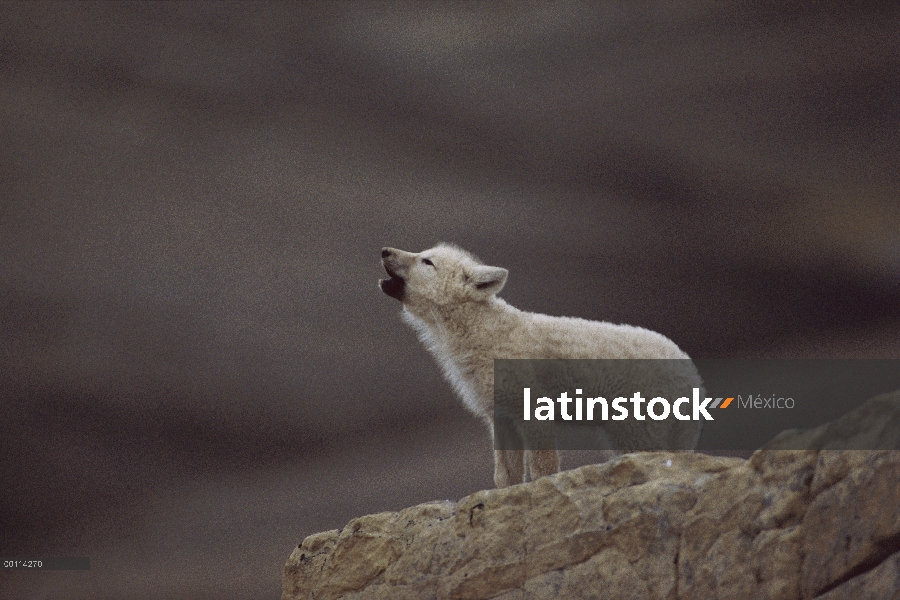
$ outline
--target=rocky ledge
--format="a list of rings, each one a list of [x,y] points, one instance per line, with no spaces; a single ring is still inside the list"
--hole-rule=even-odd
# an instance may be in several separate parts
[[[698,453],[637,453],[504,489],[479,491],[457,502],[437,502],[354,519],[345,528],[308,536],[293,552],[284,568],[283,599],[516,599],[562,598],[707,599],[900,599],[900,451],[763,450],[748,459],[713,457]],[[900,403],[899,393],[877,399],[896,417]]]

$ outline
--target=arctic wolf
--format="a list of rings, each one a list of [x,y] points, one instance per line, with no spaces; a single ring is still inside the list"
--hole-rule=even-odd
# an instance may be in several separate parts
[[[493,359],[609,359],[642,358],[688,359],[687,355],[663,335],[642,328],[574,318],[555,317],[518,310],[497,296],[507,281],[507,269],[483,264],[470,254],[451,244],[441,244],[418,254],[387,247],[382,249],[382,263],[389,277],[378,282],[383,293],[402,302],[402,316],[417,332],[420,339],[437,360],[446,378],[455,389],[468,409],[485,421],[494,435]],[[494,482],[499,488],[524,481],[526,462],[532,479],[558,472],[559,456],[557,450],[495,450]],[[696,421],[679,422],[665,424],[670,430],[667,439],[676,441],[667,448],[692,449],[696,444],[700,426]],[[631,424],[626,434],[638,446],[650,434],[642,430],[634,430],[637,425],[648,430],[661,427],[661,423]],[[692,384],[701,386],[694,369]]]

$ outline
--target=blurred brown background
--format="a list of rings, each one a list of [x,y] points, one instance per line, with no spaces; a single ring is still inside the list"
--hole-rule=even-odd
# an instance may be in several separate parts
[[[3,598],[278,598],[281,567],[295,544],[314,531],[342,527],[351,517],[437,499],[456,499],[492,484],[488,434],[464,411],[399,316],[399,305],[376,290],[384,244],[415,251],[449,240],[512,272],[503,296],[519,308],[641,325],[661,331],[696,357],[791,356],[900,357],[900,10],[895,3],[397,3],[87,3],[3,2],[0,6],[0,538],[0,556],[90,556],[90,572],[0,573]]]

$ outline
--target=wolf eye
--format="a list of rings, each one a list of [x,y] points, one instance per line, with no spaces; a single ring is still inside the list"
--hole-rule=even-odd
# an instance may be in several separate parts
[[[434,267],[434,263],[430,260],[426,258],[422,258],[424,259],[421,259],[423,263],[431,266]]]

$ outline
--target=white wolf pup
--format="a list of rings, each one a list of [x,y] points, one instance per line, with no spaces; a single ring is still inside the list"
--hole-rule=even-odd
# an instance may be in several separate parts
[[[390,278],[379,281],[380,290],[403,303],[402,316],[417,332],[420,339],[442,367],[444,375],[460,395],[467,408],[486,422],[494,435],[494,359],[688,359],[673,341],[660,334],[641,328],[575,318],[555,317],[518,310],[497,297],[506,282],[508,270],[485,265],[463,250],[450,244],[440,244],[418,254],[390,248],[382,248],[382,263]],[[494,480],[497,488],[524,482],[526,461],[532,479],[559,472],[559,456],[557,450],[496,450]],[[638,446],[644,442],[665,439],[660,448],[693,449],[699,436],[700,424],[696,421],[632,423],[623,435]],[[687,378],[688,385],[699,387],[703,384],[692,365]],[[661,437],[660,427],[669,428]]]

